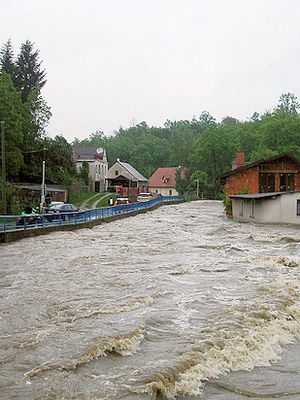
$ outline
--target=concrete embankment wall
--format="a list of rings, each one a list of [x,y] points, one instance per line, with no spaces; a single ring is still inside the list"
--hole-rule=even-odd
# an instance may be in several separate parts
[[[75,223],[54,225],[50,225],[45,227],[40,227],[24,229],[13,230],[4,232],[0,232],[0,243],[7,243],[12,242],[26,238],[31,237],[43,235],[56,231],[70,231],[83,228],[92,228],[97,225],[105,223],[119,219],[125,218],[150,211],[164,205],[180,203],[184,201],[172,201],[168,202],[164,201],[163,203],[156,203],[150,207],[138,210],[131,211],[124,213],[115,214],[115,215],[83,222]]]

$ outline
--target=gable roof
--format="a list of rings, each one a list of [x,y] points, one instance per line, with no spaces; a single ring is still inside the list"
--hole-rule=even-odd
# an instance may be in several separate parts
[[[158,168],[149,179],[148,187],[162,187],[173,188],[177,185],[176,184],[175,180],[177,167],[169,167],[165,168]]]
[[[254,167],[261,164],[274,161],[281,158],[286,157],[290,159],[300,165],[300,161],[288,153],[285,152],[272,157],[266,159],[262,159],[257,161],[248,163],[240,167],[225,173],[218,178],[223,179],[229,176]]]
[[[148,182],[148,179],[138,172],[132,165],[128,163],[122,162],[120,160],[116,160],[118,161],[108,170],[108,179],[115,179],[121,176],[122,176],[127,179],[130,179],[134,181],[144,182]],[[122,170],[119,172],[118,170],[118,174],[117,176],[113,174],[113,171],[117,172],[116,168],[119,164]],[[123,169],[123,174],[122,172]]]
[[[75,161],[87,161],[102,160],[106,159],[106,153],[105,149],[102,148],[90,147],[77,147],[73,149],[73,152]],[[100,152],[101,148],[104,152]]]

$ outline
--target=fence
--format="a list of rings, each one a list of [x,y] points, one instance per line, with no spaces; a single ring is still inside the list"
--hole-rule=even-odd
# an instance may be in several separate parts
[[[155,205],[161,203],[168,203],[184,201],[183,196],[159,196],[148,201],[142,202],[136,202],[128,204],[97,208],[83,211],[69,213],[43,214],[26,216],[14,215],[0,215],[0,231],[3,232],[22,229],[42,228],[53,225],[66,224],[75,224],[94,220],[98,219],[102,219],[120,214],[123,214],[145,209],[151,208]]]

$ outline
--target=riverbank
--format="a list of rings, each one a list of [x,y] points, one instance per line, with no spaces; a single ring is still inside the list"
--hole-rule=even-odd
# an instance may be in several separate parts
[[[164,202],[155,203],[146,208],[138,209],[115,214],[92,220],[74,223],[32,227],[25,229],[19,229],[8,231],[0,232],[0,243],[7,243],[17,241],[25,238],[43,235],[46,235],[52,232],[59,231],[71,231],[84,228],[92,228],[97,225],[110,222],[118,219],[125,218],[150,211],[164,205],[181,203],[183,200],[172,201],[168,201],[164,200]]]

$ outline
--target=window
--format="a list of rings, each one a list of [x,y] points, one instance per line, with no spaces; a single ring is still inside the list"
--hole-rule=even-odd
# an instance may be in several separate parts
[[[297,215],[300,216],[300,201],[298,198],[297,203]]]
[[[172,196],[172,190],[170,188],[169,192],[169,195]]]
[[[281,173],[283,174],[280,174],[280,191],[284,192],[285,191],[293,191],[294,189],[294,180],[295,182],[294,174],[285,173]]]
[[[255,200],[251,200],[250,209],[250,217],[254,218],[255,216]]]
[[[261,173],[259,176],[259,181],[260,193],[275,192],[275,174],[273,173]]]
[[[119,174],[117,169],[115,172],[116,177],[118,174]]]
[[[294,191],[294,186],[295,178],[294,174],[288,174],[287,181],[288,182],[287,185],[288,186],[287,189],[289,191]]]

